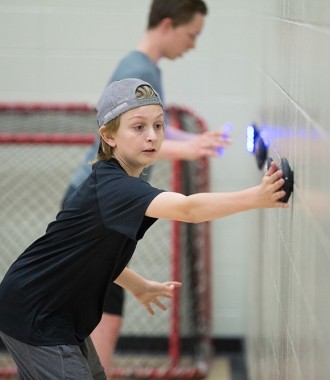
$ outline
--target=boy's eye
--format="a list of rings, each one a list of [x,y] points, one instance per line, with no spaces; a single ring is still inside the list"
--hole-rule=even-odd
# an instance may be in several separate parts
[[[159,123],[155,125],[155,128],[159,130],[162,129],[163,129],[164,125],[163,123]]]

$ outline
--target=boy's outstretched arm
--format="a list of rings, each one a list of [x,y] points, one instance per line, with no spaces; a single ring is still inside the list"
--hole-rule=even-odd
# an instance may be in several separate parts
[[[282,173],[273,162],[259,185],[240,191],[224,193],[198,193],[187,196],[179,193],[169,192],[165,192],[161,193],[154,198],[149,205],[146,211],[146,216],[162,219],[176,220],[191,223],[198,223],[212,220],[245,211],[262,208],[275,208],[273,207],[287,208],[289,204],[279,201],[285,194],[282,188],[285,181],[282,177]]]
[[[152,303],[153,304],[162,310],[167,310],[166,306],[157,298],[160,297],[172,298],[174,289],[182,286],[181,282],[171,281],[162,283],[155,281],[151,281],[146,279],[140,275],[128,268],[125,268],[121,274],[117,278],[114,282],[120,286],[131,292],[140,303],[145,306],[148,311],[153,316],[155,313],[152,307]]]

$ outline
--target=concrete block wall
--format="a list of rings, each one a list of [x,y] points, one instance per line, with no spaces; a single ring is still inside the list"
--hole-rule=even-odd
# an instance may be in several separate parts
[[[258,80],[261,87],[259,106],[259,120],[270,140],[269,154],[278,162],[281,157],[287,157],[294,171],[295,181],[294,192],[289,210],[274,210],[263,212],[260,216],[260,226],[258,230],[260,246],[254,253],[250,262],[249,314],[247,333],[247,353],[250,376],[252,380],[328,379],[330,375],[329,349],[330,331],[330,299],[328,292],[330,285],[329,193],[330,183],[329,141],[330,59],[330,5],[328,1],[288,0],[255,1],[254,23],[259,26]]]

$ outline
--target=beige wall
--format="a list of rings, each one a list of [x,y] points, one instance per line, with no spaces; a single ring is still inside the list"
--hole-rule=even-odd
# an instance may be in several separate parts
[[[292,206],[289,211],[267,211],[262,214],[259,232],[261,240],[260,249],[255,251],[250,262],[251,284],[249,309],[248,348],[251,379],[319,379],[328,379],[330,375],[329,352],[330,324],[330,299],[328,291],[330,285],[329,194],[329,120],[330,78],[329,74],[330,56],[330,5],[328,1],[286,1],[271,0],[258,3],[255,23],[260,25],[260,52],[258,80],[261,84],[259,114],[260,122],[267,124],[272,139],[270,153],[276,160],[283,156],[288,158],[295,171],[295,182]]]

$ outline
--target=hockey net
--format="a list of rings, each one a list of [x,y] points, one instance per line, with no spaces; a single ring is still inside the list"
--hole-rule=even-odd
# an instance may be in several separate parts
[[[208,223],[189,224],[159,220],[139,243],[129,267],[148,278],[163,281],[171,279],[183,281],[183,287],[176,292],[167,312],[159,312],[153,318],[127,293],[125,304],[124,321],[113,364],[113,378],[203,378],[207,376],[212,350],[210,336],[211,321],[210,312],[210,240]],[[0,281],[10,265],[23,250],[44,232],[47,225],[57,214],[64,194],[73,172],[81,163],[88,147],[94,141],[96,128],[95,108],[85,104],[17,104],[0,103],[0,157],[2,164],[0,168],[0,225]],[[209,191],[209,167],[207,158],[194,161],[159,161],[153,168],[151,183],[160,188],[189,194]],[[207,129],[202,119],[188,109],[172,105],[167,110],[170,124],[196,134]],[[1,344],[0,359],[0,378],[16,379],[16,367]]]

